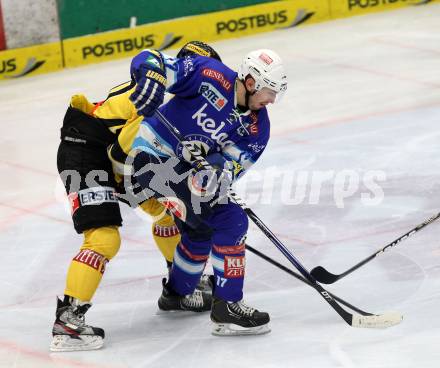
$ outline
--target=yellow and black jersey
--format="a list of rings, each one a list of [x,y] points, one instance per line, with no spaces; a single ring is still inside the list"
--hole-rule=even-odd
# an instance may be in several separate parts
[[[92,114],[99,119],[109,121],[109,129],[117,134],[117,139],[112,145],[108,147],[108,153],[109,157],[112,162],[115,174],[123,175],[124,171],[124,164],[130,152],[134,138],[137,133],[139,126],[142,121],[143,117],[138,115],[136,110],[129,97],[133,92],[136,83],[132,81],[121,84],[111,89],[105,101],[97,104]]]
[[[129,99],[129,97],[133,92],[135,85],[135,81],[129,81],[115,87],[110,90],[107,98],[103,101],[96,104],[92,112],[92,115],[103,120],[108,122],[107,126],[113,133],[117,133],[128,123],[130,123],[139,118],[136,109]]]
[[[138,115],[135,107],[128,97],[134,92],[135,85],[135,81],[129,81],[112,88],[105,100],[97,103],[90,103],[84,95],[74,95],[71,100],[71,107],[75,108],[98,119],[100,123],[106,127],[109,131],[115,135],[115,140],[108,148],[108,155],[112,163],[117,182],[122,179],[118,175],[124,175],[124,167],[127,158],[130,154],[133,142],[138,132],[139,126],[144,118]],[[172,94],[166,94],[166,101],[174,96]]]
[[[129,98],[135,87],[135,81],[129,81],[111,89],[107,97],[104,101],[96,103],[92,103],[83,95],[76,95],[71,98],[71,107],[79,110],[98,119],[100,123],[106,127],[109,131],[115,135],[115,140],[108,148],[108,153],[109,157],[112,162],[115,174],[122,175],[125,161],[131,149],[132,143],[138,130],[139,125],[142,121],[143,117],[138,115],[136,110]]]

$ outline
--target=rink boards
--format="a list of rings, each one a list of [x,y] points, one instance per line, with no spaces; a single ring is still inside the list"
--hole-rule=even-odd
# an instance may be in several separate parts
[[[257,34],[264,32],[279,30],[341,18],[406,7],[422,6],[440,1],[440,0],[286,0],[223,11],[165,21],[125,29],[66,39],[59,42],[17,49],[13,49],[0,52],[0,79],[8,79],[50,72],[62,69],[133,56],[143,49],[148,48],[163,50],[179,48],[187,42],[196,39],[208,42]]]

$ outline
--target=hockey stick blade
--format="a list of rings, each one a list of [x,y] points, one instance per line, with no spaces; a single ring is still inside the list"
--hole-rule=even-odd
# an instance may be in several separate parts
[[[398,324],[403,320],[403,316],[399,313],[395,312],[388,312],[383,314],[375,315],[370,315],[352,314],[340,306],[332,296],[320,284],[316,283],[312,285],[324,298],[333,308],[345,321],[349,325],[353,327],[360,328],[386,328],[391,327]]]
[[[405,240],[419,231],[436,220],[440,218],[440,212],[425,221],[387,245],[366,258],[344,272],[338,275],[332,273],[328,271],[322,266],[318,266],[311,270],[310,273],[318,282],[325,284],[331,284],[348,275],[372,260],[381,254]]]
[[[365,316],[358,314],[353,314],[351,326],[359,328],[386,328],[394,326],[398,324],[403,320],[403,316],[397,312],[386,312],[379,315]]]
[[[336,275],[327,271],[324,267],[320,266],[316,267],[310,271],[311,274],[318,282],[326,284],[331,284],[337,281],[342,276],[340,275]]]

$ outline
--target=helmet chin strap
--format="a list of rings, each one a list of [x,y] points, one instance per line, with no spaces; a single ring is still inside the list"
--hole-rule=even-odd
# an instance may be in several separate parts
[[[257,91],[255,90],[252,92],[249,91],[247,87],[246,82],[248,78],[253,78],[249,75],[244,79],[246,80],[242,81],[244,85],[245,89],[245,106],[244,106],[246,110],[250,110],[249,101],[250,96],[254,95]]]

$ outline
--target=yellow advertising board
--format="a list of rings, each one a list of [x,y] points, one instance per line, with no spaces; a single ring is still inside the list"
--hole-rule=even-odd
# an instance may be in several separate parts
[[[286,0],[195,16],[160,22],[141,26],[131,29],[126,29],[64,40],[63,42],[66,66],[70,67],[120,58],[134,55],[144,48],[153,48],[161,50],[179,47],[191,40],[202,40],[206,42],[249,35],[306,24],[315,23],[329,19],[329,0]]]
[[[55,43],[46,44],[23,48],[0,51],[0,79],[7,79],[16,78],[29,75],[35,75],[55,71],[63,68],[61,45],[60,41]]]
[[[69,39],[59,42],[3,51],[0,51],[0,79],[16,78],[59,70],[64,67],[72,67],[136,55],[141,49],[150,48],[162,50],[179,47],[191,40],[202,40],[207,42],[256,34],[269,31],[286,29],[305,24],[310,24],[337,18],[364,14],[405,7],[412,7],[435,3],[440,3],[440,0],[285,0],[251,6],[149,24],[130,29],[125,29]]]
[[[351,16],[371,13],[411,6],[414,7],[436,2],[440,2],[440,0],[330,0],[331,5],[331,18],[349,17]]]

